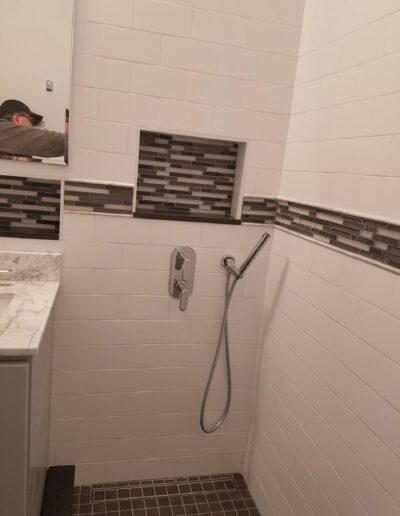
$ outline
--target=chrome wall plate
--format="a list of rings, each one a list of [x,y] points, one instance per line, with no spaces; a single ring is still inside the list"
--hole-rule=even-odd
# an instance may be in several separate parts
[[[188,304],[188,297],[193,291],[195,267],[196,263],[196,256],[194,251],[192,248],[185,246],[175,248],[171,255],[169,286],[169,292],[171,296],[180,300],[180,311],[186,311]]]

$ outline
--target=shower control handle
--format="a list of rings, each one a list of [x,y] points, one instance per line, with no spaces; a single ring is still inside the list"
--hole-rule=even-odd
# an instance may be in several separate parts
[[[193,292],[194,277],[196,258],[195,252],[192,248],[185,246],[175,248],[172,253],[170,267],[169,288],[169,292],[171,296],[179,300],[179,307],[181,311],[185,311],[188,307],[188,303],[189,295]]]
[[[182,252],[178,251],[176,257],[176,270],[182,270],[182,279],[187,280],[190,278],[190,259]]]
[[[179,304],[179,306],[181,311],[185,311],[186,310],[188,305],[189,292],[190,291],[186,290],[185,284],[183,281],[177,280],[176,279],[175,284],[179,297],[180,306]]]

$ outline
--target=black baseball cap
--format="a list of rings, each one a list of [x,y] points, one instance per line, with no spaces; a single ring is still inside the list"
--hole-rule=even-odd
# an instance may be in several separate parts
[[[33,121],[33,125],[37,125],[43,120],[43,116],[36,113],[32,112],[28,106],[19,100],[10,99],[3,102],[0,106],[0,117],[4,117],[6,115],[12,115],[18,112],[24,112],[30,115]]]

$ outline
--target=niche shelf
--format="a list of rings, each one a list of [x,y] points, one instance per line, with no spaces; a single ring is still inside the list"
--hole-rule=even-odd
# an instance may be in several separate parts
[[[147,131],[140,131],[138,172],[135,213],[135,217],[157,218],[237,224],[242,222],[237,215],[238,187],[242,175],[241,171],[245,144],[238,142],[220,140],[190,136]]]

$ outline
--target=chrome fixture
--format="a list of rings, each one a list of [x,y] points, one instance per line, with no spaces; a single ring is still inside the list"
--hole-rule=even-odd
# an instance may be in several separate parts
[[[221,262],[223,267],[231,274],[237,279],[241,279],[247,269],[254,259],[258,252],[263,246],[266,242],[270,236],[268,233],[264,233],[261,238],[257,244],[247,257],[239,268],[235,268],[235,258],[231,255],[224,255]]]
[[[169,292],[171,296],[180,300],[180,311],[186,311],[188,304],[188,299],[193,290],[196,257],[193,249],[189,247],[178,247],[172,252],[171,259],[169,285]]]
[[[231,401],[232,389],[231,369],[229,347],[229,331],[228,318],[229,308],[232,297],[237,281],[243,277],[247,269],[271,235],[265,232],[257,244],[238,269],[235,265],[235,258],[231,255],[224,255],[220,264],[224,267],[226,274],[225,301],[225,305],[217,347],[202,401],[200,416],[200,421],[201,429],[206,433],[211,433],[218,429],[225,419],[229,411]],[[206,405],[217,365],[223,341],[225,344],[225,352],[227,368],[227,386],[228,390],[226,404],[222,415],[216,423],[207,429],[205,422]]]

